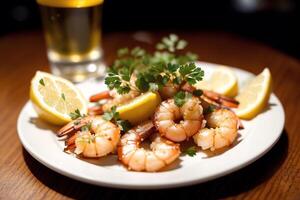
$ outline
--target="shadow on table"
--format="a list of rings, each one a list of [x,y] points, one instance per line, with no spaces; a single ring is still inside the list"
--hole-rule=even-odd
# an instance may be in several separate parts
[[[44,185],[61,194],[72,198],[97,199],[110,199],[114,198],[119,199],[144,199],[142,200],[157,198],[169,199],[170,195],[178,198],[175,199],[218,199],[236,195],[250,190],[256,187],[271,178],[273,174],[277,171],[286,159],[288,150],[288,136],[285,129],[276,145],[264,156],[255,162],[240,170],[229,175],[201,184],[181,188],[161,190],[152,190],[148,191],[140,190],[132,190],[114,189],[90,185],[65,177],[47,168],[41,164],[32,157],[23,148],[23,153],[24,159],[28,167],[35,177],[44,184]]]

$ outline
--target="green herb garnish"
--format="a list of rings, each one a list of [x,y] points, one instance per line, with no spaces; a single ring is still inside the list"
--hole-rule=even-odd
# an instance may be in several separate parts
[[[201,81],[202,80],[204,75],[204,71],[200,68],[196,67],[195,63],[187,63],[189,64],[182,65],[179,70],[179,72],[185,81],[186,80],[189,84],[194,85],[197,81]]]
[[[81,131],[83,132],[88,131],[90,131],[92,123],[90,122],[85,125],[81,127]]]
[[[62,93],[61,96],[64,101],[66,100],[64,93]]]
[[[39,82],[42,86],[45,86],[44,80],[42,79],[40,79]]]
[[[118,57],[121,57],[127,55],[129,53],[129,49],[127,48],[122,48],[118,50],[117,53]]]
[[[164,50],[165,49],[171,52],[174,52],[176,50],[180,50],[185,48],[187,44],[188,43],[184,40],[180,40],[177,35],[173,34],[170,34],[169,37],[164,37],[161,42],[156,45],[156,48],[160,50]]]
[[[85,115],[80,113],[80,111],[81,110],[77,109],[75,111],[70,113],[69,115],[73,121],[74,120],[80,118],[85,117]]]
[[[113,106],[111,109],[111,111],[105,112],[103,115],[103,119],[105,119],[107,121],[111,121],[113,119],[119,119],[119,114],[116,110],[116,106]]]
[[[188,148],[183,152],[186,154],[192,157],[196,155],[196,147],[194,146],[192,146]]]
[[[193,91],[193,95],[199,97],[203,94],[203,91],[199,89],[197,89]]]
[[[105,79],[105,83],[108,87],[110,89],[116,89],[119,94],[124,94],[128,93],[131,89],[130,78],[132,73],[130,69],[128,67],[124,67],[122,68],[114,70],[115,69],[113,69],[109,71],[107,76]]]
[[[108,121],[113,121],[119,126],[121,130],[125,132],[129,130],[132,126],[129,121],[120,119],[119,113],[116,110],[116,106],[113,106],[109,112],[105,112],[103,115],[103,119],[107,120]]]
[[[170,34],[170,36],[163,38],[161,42],[157,44],[157,49],[153,54],[147,53],[144,49],[137,47],[131,50],[125,48],[118,50],[118,57],[111,67],[105,80],[105,82],[109,89],[115,89],[120,94],[126,94],[132,90],[136,90],[141,92],[156,91],[169,83],[180,85],[187,82],[193,86],[197,81],[201,81],[204,75],[204,71],[200,68],[196,67],[194,61],[197,60],[197,56],[191,53],[181,54],[176,53],[177,50],[181,50],[187,45],[186,41],[180,39],[174,34]],[[135,85],[130,79],[134,73],[136,76]]]
[[[180,91],[174,95],[174,99],[175,103],[178,107],[180,107],[185,104],[186,101],[192,97],[192,94],[188,92]]]
[[[126,131],[131,130],[129,129],[133,127],[132,126],[131,123],[127,120],[122,120],[120,119],[116,121],[116,122],[120,128],[123,132],[128,132]]]
[[[176,105],[180,107],[185,103],[185,92],[181,91],[179,91],[179,92],[175,94],[174,98],[175,102]]]
[[[212,113],[216,108],[217,107],[213,105],[209,105],[205,110],[204,108],[203,114],[206,114],[204,115]]]

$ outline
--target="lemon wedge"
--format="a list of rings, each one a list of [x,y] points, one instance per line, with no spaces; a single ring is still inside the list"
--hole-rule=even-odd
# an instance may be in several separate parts
[[[199,81],[196,85],[196,89],[208,90],[216,92],[226,96],[233,97],[237,95],[238,91],[238,84],[237,79],[234,73],[230,68],[226,67],[220,67],[216,69],[215,69],[208,80]]]
[[[117,111],[119,114],[121,119],[126,120],[127,120],[133,124],[138,124],[138,123],[148,119],[153,115],[157,107],[160,103],[161,99],[158,93],[150,92],[146,92],[127,103],[117,107]]]
[[[30,98],[37,113],[39,117],[48,122],[53,124],[60,125],[66,124],[72,120],[69,114],[77,109],[83,114],[87,114],[87,103],[86,101],[78,89],[71,82],[67,80],[50,74],[45,72],[37,71],[34,77],[31,82],[30,93]]]
[[[239,102],[240,103],[238,108],[236,111],[237,116],[238,116],[243,119],[250,119],[254,117],[264,109],[268,103],[269,98],[272,90],[271,91],[272,85],[272,81],[271,74],[268,68],[265,68],[262,72],[253,79],[245,86],[241,92],[236,98]]]

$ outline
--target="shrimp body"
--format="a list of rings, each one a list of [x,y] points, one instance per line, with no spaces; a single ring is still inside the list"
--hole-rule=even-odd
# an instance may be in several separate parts
[[[143,141],[153,132],[154,127],[152,121],[148,121],[141,124],[130,130],[125,134],[122,137],[118,146],[118,156],[120,161],[131,170],[138,171],[142,171],[153,172],[158,171],[164,167],[168,165],[178,158],[180,154],[179,144],[176,144],[164,138],[162,138],[157,134],[151,135],[152,142],[150,146],[150,150],[145,149],[140,146]]]
[[[93,117],[89,116],[82,119],[76,120],[77,127],[73,128],[73,132],[77,132],[67,140],[67,150],[71,150],[75,148],[75,153],[82,156],[87,157],[101,157],[106,155],[114,151],[120,139],[120,129],[114,124],[110,122],[105,120],[101,116],[97,116]],[[79,130],[84,126],[89,126],[89,129]],[[66,126],[73,127],[75,122],[70,122],[72,123]]]
[[[113,106],[118,106],[126,103],[130,101],[136,97],[140,95],[140,94],[141,93],[136,90],[130,90],[130,92],[126,94],[118,94],[117,91],[113,90],[109,92],[111,97],[112,98],[108,99],[106,103],[102,106],[103,111],[110,111]]]
[[[161,136],[163,136],[172,141],[176,142],[180,142],[185,140],[197,133],[201,129],[203,125],[203,109],[198,98],[192,97],[185,102],[182,107],[178,107],[175,103],[174,99],[169,99],[161,103],[156,112],[154,116],[154,123]]]
[[[213,152],[216,148],[217,149],[231,145],[236,138],[237,137],[237,133],[239,121],[237,115],[236,117],[235,113],[230,110],[224,109],[218,109],[205,116],[206,121],[209,128],[205,128],[200,130],[198,133],[193,136],[194,142],[204,150],[209,149]]]
[[[180,87],[181,86],[171,83],[167,83],[166,85],[162,87],[159,91],[160,96],[161,94],[162,99],[166,99],[174,97],[175,94],[179,91]]]

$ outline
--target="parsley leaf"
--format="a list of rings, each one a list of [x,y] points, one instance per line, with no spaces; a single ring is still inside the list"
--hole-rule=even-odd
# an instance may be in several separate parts
[[[42,86],[45,86],[44,80],[42,79],[40,79],[39,82]]]
[[[85,125],[81,127],[81,131],[83,132],[88,131],[90,131],[92,124],[90,121],[89,123],[88,123]]]
[[[130,84],[129,79],[130,81],[131,74],[130,70],[126,68],[123,68],[117,71],[112,70],[110,71],[105,79],[105,83],[108,87],[110,89],[116,89],[119,94],[125,94],[129,92],[131,88],[130,89]]]
[[[203,113],[204,115],[212,113],[216,108],[217,107],[213,105],[209,105],[206,109],[204,109]]]
[[[174,34],[170,34],[169,37],[164,37],[161,42],[156,45],[156,48],[159,50],[163,50],[165,49],[171,52],[175,52],[176,50],[180,50],[185,48],[187,44],[188,43],[184,40],[179,40],[178,36]]]
[[[204,75],[204,71],[200,68],[195,65],[195,63],[187,63],[189,64],[181,65],[180,69],[179,67],[179,72],[185,81],[186,80],[189,84],[194,85],[197,81],[201,81],[202,80]]]
[[[132,49],[131,54],[133,57],[140,57],[144,56],[146,52],[144,51],[146,50],[139,48],[141,47],[134,47],[136,48]]]
[[[103,115],[103,119],[107,120],[108,121],[113,121],[119,126],[122,131],[127,132],[132,126],[128,120],[124,120],[120,119],[119,113],[116,110],[116,106],[114,106],[112,107],[110,112],[105,112]]]
[[[75,111],[70,113],[69,116],[70,116],[72,120],[74,120],[78,118],[85,117],[85,115],[80,113],[80,111],[81,110],[77,109]]]
[[[61,96],[64,101],[66,100],[64,93],[62,93]]]
[[[199,89],[197,89],[193,91],[193,95],[198,97],[202,95],[203,93],[203,91]]]
[[[174,99],[175,103],[178,107],[180,107],[185,104],[185,103],[188,99],[192,98],[193,95],[191,93],[182,91],[180,91],[174,95]]]
[[[118,50],[117,53],[118,57],[121,57],[127,55],[129,52],[128,48],[122,48]]]
[[[186,154],[192,157],[196,155],[196,147],[194,146],[192,146],[188,148],[183,152]]]
[[[126,132],[132,127],[131,123],[127,120],[117,120],[116,122],[123,132]]]
[[[110,120],[117,118],[118,120],[119,116],[119,114],[120,113],[116,112],[116,106],[113,106],[111,109],[111,111],[107,112],[106,111],[103,115],[103,119],[107,120],[108,121],[112,121]]]
[[[146,75],[142,74],[138,74],[137,79],[135,82],[136,86],[140,91],[145,92],[149,89],[149,83],[146,79]]]
[[[181,91],[179,91],[179,92],[175,94],[174,98],[175,104],[179,107],[181,107],[185,102],[186,101],[185,96],[185,92]]]

